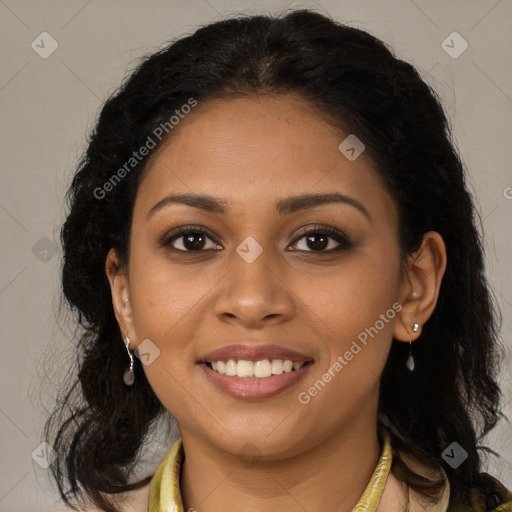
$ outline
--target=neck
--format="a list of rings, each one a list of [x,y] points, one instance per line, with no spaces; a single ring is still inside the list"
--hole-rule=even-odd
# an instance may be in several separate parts
[[[236,455],[213,449],[210,445],[184,432],[182,436],[186,456],[183,465],[181,480],[181,492],[185,511],[218,512],[229,510],[243,510],[249,512],[316,510],[350,512],[359,500],[377,464],[381,450],[374,421],[373,428],[362,428],[358,425],[320,442],[308,450],[286,459],[276,460],[241,461]]]

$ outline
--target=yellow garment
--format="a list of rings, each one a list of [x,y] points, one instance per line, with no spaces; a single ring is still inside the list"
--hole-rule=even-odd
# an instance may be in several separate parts
[[[184,512],[182,505],[179,485],[180,479],[181,465],[183,458],[183,448],[181,439],[178,439],[173,445],[158,468],[152,479],[148,505],[148,512]]]
[[[184,512],[179,488],[181,465],[184,453],[181,438],[175,442],[158,468],[152,480],[148,506],[148,512]],[[374,472],[362,496],[352,512],[375,512],[381,499],[391,466],[392,454],[389,438],[386,437],[380,457]]]

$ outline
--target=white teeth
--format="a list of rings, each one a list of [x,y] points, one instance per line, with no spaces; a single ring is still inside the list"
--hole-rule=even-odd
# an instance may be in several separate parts
[[[277,360],[272,360],[271,365],[271,373],[273,374],[278,375],[283,373],[283,361],[280,359],[275,359]]]
[[[235,376],[236,374],[236,362],[233,360],[231,359],[227,361],[226,366],[226,375],[231,376]]]
[[[250,377],[252,376],[254,372],[254,368],[255,364],[251,361],[245,360],[239,360],[236,367],[236,374],[240,377]]]
[[[260,378],[267,378],[271,376],[271,364],[270,362],[267,358],[266,360],[262,360],[258,361],[254,364],[254,376]]]
[[[220,361],[210,363],[211,368],[219,373],[231,376],[235,376],[247,378],[255,377],[256,378],[268,378],[274,375],[279,375],[284,372],[287,373],[299,370],[304,366],[305,362],[293,362],[289,360],[274,359],[274,360],[265,359],[254,362],[247,360],[240,360],[236,361],[231,359],[226,362]]]

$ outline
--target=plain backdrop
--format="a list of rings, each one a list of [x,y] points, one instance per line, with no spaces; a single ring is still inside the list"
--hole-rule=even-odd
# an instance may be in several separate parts
[[[287,8],[309,7],[375,34],[393,47],[397,55],[413,63],[427,82],[438,92],[444,103],[459,148],[469,172],[469,179],[483,222],[488,275],[503,316],[502,335],[508,350],[502,377],[505,415],[511,416],[512,381],[510,367],[512,314],[511,227],[512,201],[511,145],[512,98],[511,55],[512,47],[512,0],[372,0],[324,0],[301,2],[246,0],[222,0],[152,1],[118,0],[42,1],[0,0],[0,131],[0,229],[2,244],[0,271],[0,391],[0,461],[0,511],[32,512],[62,509],[45,468],[41,467],[41,433],[45,417],[72,356],[72,329],[58,322],[60,249],[58,236],[65,212],[64,195],[102,103],[143,55],[153,52],[166,41],[194,31],[199,25],[237,13],[277,12]],[[487,442],[502,455],[501,461],[491,461],[490,470],[510,487],[512,483],[512,428],[503,421]],[[160,460],[148,455],[149,468]],[[167,446],[152,445],[158,454]]]

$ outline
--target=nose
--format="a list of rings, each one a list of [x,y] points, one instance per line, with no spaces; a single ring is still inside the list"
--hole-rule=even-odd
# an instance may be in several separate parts
[[[285,281],[286,277],[279,267],[279,263],[269,252],[264,250],[260,256],[250,263],[246,261],[235,251],[230,256],[228,263],[230,269],[225,278],[220,281],[214,300],[215,313],[221,321],[240,325],[246,328],[260,328],[270,324],[274,324],[284,322],[292,318],[295,310],[296,299],[293,292]]]

